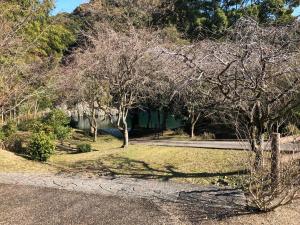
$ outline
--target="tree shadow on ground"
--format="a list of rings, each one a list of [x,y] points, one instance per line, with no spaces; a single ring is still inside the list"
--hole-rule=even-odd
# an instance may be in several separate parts
[[[156,179],[166,181],[176,178],[206,178],[221,177],[239,175],[243,175],[247,173],[247,171],[243,170],[232,171],[228,172],[209,172],[191,173],[178,171],[176,167],[172,165],[166,165],[154,167],[147,163],[141,160],[134,160],[129,158],[123,157],[110,156],[97,160],[85,161],[81,161],[77,162],[70,166],[70,170],[79,171],[93,172],[99,175],[109,175],[113,177],[116,176],[124,176],[133,178],[144,179]]]
[[[220,187],[220,188],[204,190],[205,191],[184,191],[180,192],[178,197],[176,201],[166,203],[179,211],[189,221],[193,224],[197,224],[206,220],[222,220],[231,217],[255,213],[259,213],[256,209],[248,206],[246,199],[242,190],[235,189],[229,188],[224,188]]]
[[[228,187],[215,187],[211,188],[205,187],[201,190],[182,191],[178,193],[178,196],[176,200],[163,199],[157,199],[160,201],[167,207],[175,207],[175,210],[181,214],[193,223],[197,224],[202,221],[209,219],[222,219],[238,215],[253,213],[247,206],[246,203],[244,193],[240,190]],[[118,177],[122,176],[139,179],[148,180],[157,180],[168,181],[175,178],[209,178],[225,176],[242,175],[248,173],[244,170],[227,172],[207,172],[191,173],[178,171],[178,169],[172,165],[159,166],[161,168],[156,168],[148,163],[140,160],[135,160],[124,157],[109,156],[109,157],[96,161],[83,161],[75,163],[71,168],[71,171],[76,172],[84,171],[85,172],[89,172],[103,176]]]

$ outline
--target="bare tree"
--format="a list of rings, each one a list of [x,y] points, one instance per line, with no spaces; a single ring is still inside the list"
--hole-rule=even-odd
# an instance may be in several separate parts
[[[172,103],[177,105],[177,112],[182,115],[187,112],[191,130],[190,135],[193,139],[195,126],[199,119],[211,116],[214,112],[215,107],[219,100],[217,87],[209,82],[211,74],[205,72],[213,66],[213,55],[210,48],[212,46],[211,41],[206,40],[199,43],[181,46],[170,46],[162,48],[161,49],[159,60],[163,62],[163,67],[162,71],[167,74],[168,80],[168,84],[164,86],[162,91],[168,100],[168,104]]]
[[[94,142],[97,142],[98,130],[99,128],[97,115],[101,112],[104,112],[105,116],[109,116],[109,109],[111,98],[109,89],[109,85],[106,79],[108,65],[106,63],[106,54],[105,49],[101,49],[101,46],[91,44],[91,43],[87,43],[83,47],[79,48],[73,52],[73,54],[68,57],[66,66],[62,66],[57,76],[58,77],[56,86],[57,88],[57,92],[61,93],[61,102],[73,107],[78,104],[88,105],[84,108],[84,112],[88,119],[90,126],[90,133],[93,137]],[[86,40],[95,40],[93,36],[88,36]],[[63,72],[64,77],[60,77]],[[88,35],[86,32],[84,35]]]
[[[263,165],[262,157],[263,151],[264,134],[268,131],[278,131],[278,125],[281,119],[286,118],[294,107],[299,106],[300,75],[299,52],[298,48],[300,41],[297,31],[299,26],[298,22],[289,26],[264,27],[259,25],[254,21],[250,19],[241,19],[229,33],[226,41],[215,43],[214,49],[212,50],[215,58],[215,64],[213,69],[208,72],[214,74],[214,78],[211,82],[219,87],[220,92],[224,95],[224,103],[223,108],[227,110],[234,120],[239,131],[243,130],[243,134],[250,142],[251,148],[256,154],[255,167],[257,168]]]
[[[104,24],[98,24],[91,34],[86,34],[90,43],[90,47],[87,48],[82,55],[78,57],[80,62],[80,60],[85,62],[81,64],[89,68],[84,71],[92,71],[92,73],[89,72],[89,77],[91,74],[93,78],[97,77],[96,85],[92,89],[102,86],[103,83],[107,85],[107,89],[112,99],[110,107],[117,109],[118,115],[116,125],[119,130],[123,132],[124,140],[123,147],[127,147],[129,142],[127,118],[129,111],[134,108],[139,107],[145,92],[144,90],[149,80],[148,74],[150,69],[147,62],[151,58],[149,50],[155,41],[155,36],[144,30],[136,30],[132,27],[128,33],[119,33],[114,31]]]

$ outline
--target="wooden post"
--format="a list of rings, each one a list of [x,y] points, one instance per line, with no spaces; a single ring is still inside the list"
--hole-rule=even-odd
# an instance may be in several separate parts
[[[271,137],[271,172],[272,184],[273,188],[277,188],[279,184],[280,176],[280,133],[273,133]]]

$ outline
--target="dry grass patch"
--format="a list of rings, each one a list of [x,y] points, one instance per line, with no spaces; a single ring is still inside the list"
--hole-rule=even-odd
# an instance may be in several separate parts
[[[248,155],[243,151],[217,150],[193,148],[175,147],[168,147],[139,145],[130,145],[126,150],[119,147],[123,144],[120,140],[107,136],[101,136],[97,142],[93,143],[88,140],[92,145],[94,152],[78,154],[63,152],[57,154],[51,157],[50,162],[51,164],[68,172],[77,173],[86,173],[90,175],[103,175],[126,176],[147,179],[171,180],[175,181],[201,184],[217,184],[219,179],[229,179],[243,173],[243,161]],[[76,140],[69,141],[74,145],[81,139],[77,136]]]
[[[119,140],[110,136],[100,136],[97,142],[93,143],[90,138],[86,137],[82,134],[76,132],[71,140],[65,143],[65,148],[58,147],[56,154],[52,156],[47,164],[32,161],[18,156],[13,153],[0,150],[0,171],[5,172],[37,172],[42,173],[47,172],[51,173],[60,172],[93,176],[101,176],[105,175],[118,176],[125,176],[137,178],[162,180],[166,181],[170,180],[174,181],[201,184],[219,184],[220,179],[232,184],[234,179],[243,172],[244,168],[243,162],[248,156],[246,152],[242,151],[218,150],[194,148],[153,146],[141,145],[131,145],[126,149],[121,148],[122,142]],[[82,143],[88,143],[92,145],[93,152],[85,153],[76,153],[76,145]]]
[[[51,166],[46,164],[33,161],[26,159],[11,152],[6,151],[0,149],[0,172],[27,172],[48,173],[53,173],[57,171],[54,167]]]

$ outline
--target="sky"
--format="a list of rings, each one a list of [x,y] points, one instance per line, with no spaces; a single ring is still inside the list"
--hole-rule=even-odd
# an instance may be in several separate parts
[[[294,12],[295,17],[296,16],[300,16],[300,7],[298,7],[298,9],[297,7],[295,11]]]
[[[75,8],[79,6],[80,4],[89,2],[89,0],[56,0],[56,7],[52,12],[53,15],[56,15],[57,13],[64,12],[68,12],[68,13],[72,12]],[[300,16],[300,7],[296,9],[294,13],[295,16]]]
[[[57,13],[66,12],[70,13],[81,4],[89,2],[89,0],[55,0],[56,4],[56,8],[52,11],[52,15],[56,15]]]

